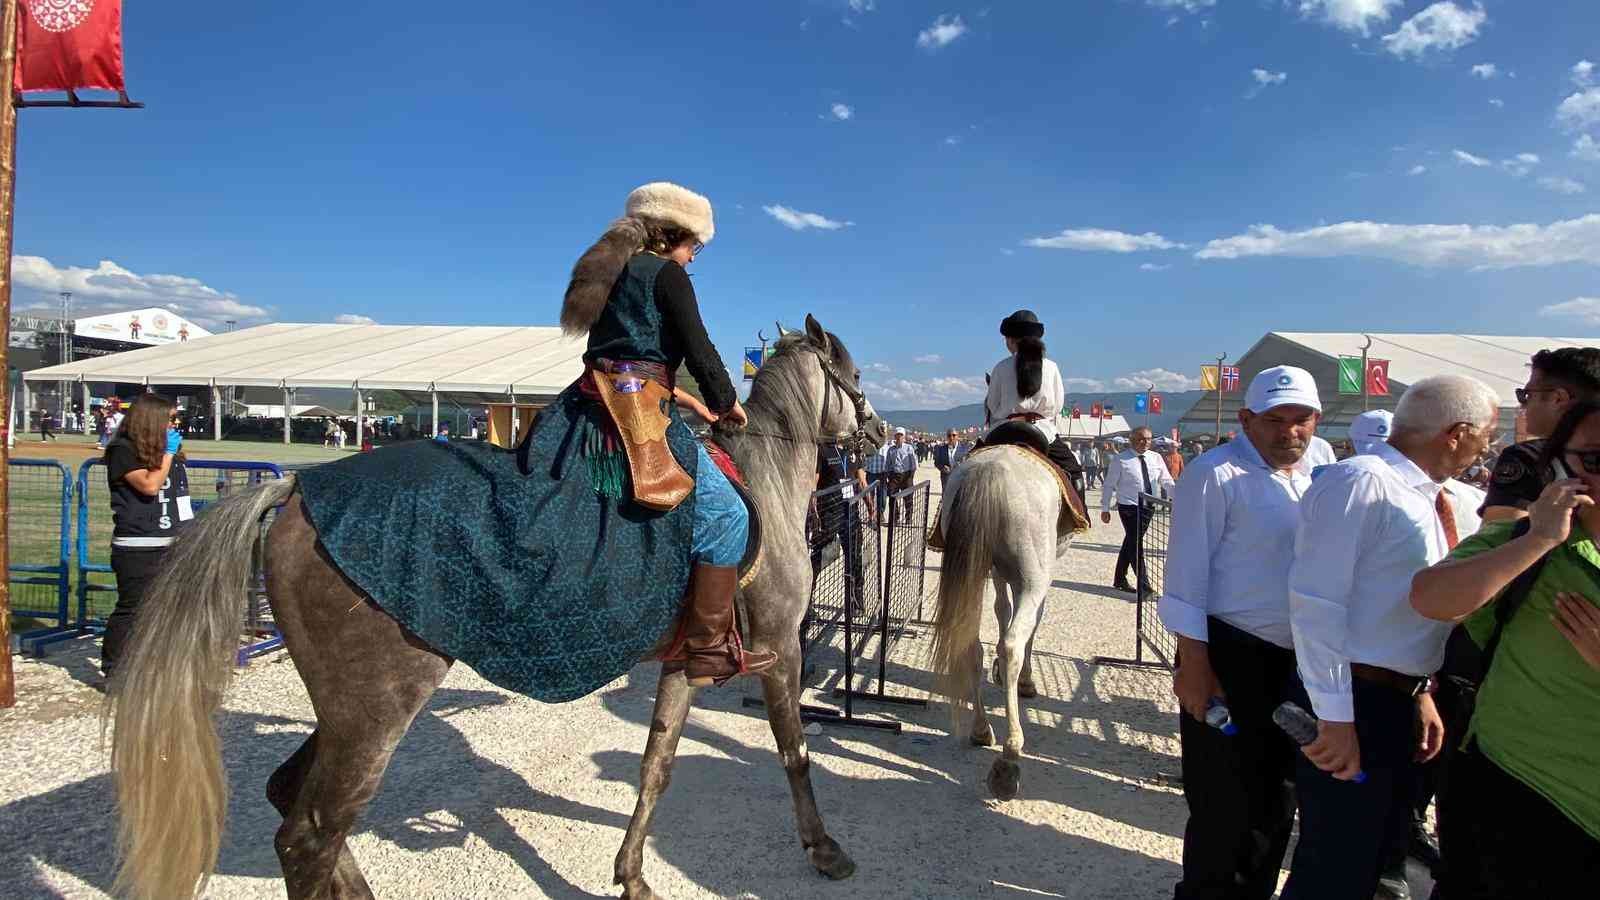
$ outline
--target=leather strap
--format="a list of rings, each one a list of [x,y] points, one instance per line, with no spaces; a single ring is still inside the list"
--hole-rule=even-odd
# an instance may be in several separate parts
[[[1363,680],[1388,686],[1410,697],[1415,697],[1428,691],[1433,679],[1425,676],[1410,676],[1382,667],[1353,661],[1350,665],[1352,676]]]
[[[601,400],[621,436],[630,474],[633,500],[642,506],[664,511],[673,509],[693,491],[694,481],[679,465],[666,441],[666,432],[671,420],[667,411],[673,399],[670,390],[659,382],[630,372],[609,373],[591,369],[589,375]]]

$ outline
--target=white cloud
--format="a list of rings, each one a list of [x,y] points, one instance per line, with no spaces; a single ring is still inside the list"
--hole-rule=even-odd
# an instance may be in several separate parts
[[[913,362],[920,364],[926,364],[935,365],[943,362],[943,357],[939,354],[927,354],[914,357]]]
[[[1499,74],[1497,67],[1494,63],[1482,63],[1471,66],[1471,71],[1473,75],[1485,80],[1489,80],[1494,78]]]
[[[936,376],[928,379],[916,380],[893,378],[863,381],[862,387],[877,409],[940,409],[980,400],[986,395],[987,389],[983,377]]]
[[[1488,101],[1489,104],[1497,108],[1504,108],[1504,101],[1499,98],[1490,98]]]
[[[836,230],[853,225],[853,222],[834,220],[821,214],[801,211],[782,205],[763,205],[763,210],[786,227],[796,231],[801,231],[813,228],[824,230]]]
[[[1591,162],[1600,162],[1600,144],[1589,134],[1580,134],[1574,143],[1571,155],[1580,160]]]
[[[1419,164],[1414,166],[1409,170],[1408,174],[1414,176],[1423,174],[1427,171],[1427,167],[1423,165]]]
[[[1157,390],[1175,392],[1199,389],[1199,378],[1160,368],[1154,368],[1126,374],[1113,379],[1113,386],[1123,390],[1146,390],[1153,384]]]
[[[1538,179],[1537,184],[1541,187],[1556,193],[1567,195],[1585,194],[1587,187],[1582,183],[1566,177],[1546,176]]]
[[[949,135],[943,139],[942,143],[947,146],[953,146],[958,145],[961,141],[961,137],[958,135]]]
[[[1406,21],[1394,32],[1381,39],[1386,50],[1397,57],[1415,56],[1420,57],[1432,51],[1449,52],[1471,43],[1487,20],[1487,14],[1480,4],[1471,9],[1464,9],[1449,0],[1432,4]]]
[[[1183,249],[1188,245],[1174,242],[1154,232],[1149,232],[1139,235],[1105,229],[1086,228],[1082,229],[1066,229],[1054,236],[1032,238],[1025,241],[1024,245],[1037,248],[1126,253],[1150,250]]]
[[[1404,6],[1404,0],[1299,0],[1299,10],[1304,17],[1318,16],[1325,22],[1344,30],[1357,32],[1366,37],[1372,24],[1385,23],[1390,19],[1390,9]]]
[[[1564,128],[1570,131],[1583,131],[1600,124],[1600,87],[1590,87],[1565,98],[1557,109],[1556,116],[1558,123]]]
[[[915,42],[918,47],[928,50],[936,50],[946,46],[965,34],[969,30],[960,15],[940,15],[931,26],[919,32]]]
[[[1216,5],[1216,0],[1146,0],[1147,5],[1158,9],[1195,13],[1211,8]],[[1169,20],[1168,25],[1173,24],[1173,20]]]
[[[1525,152],[1501,161],[1500,165],[1505,171],[1518,178],[1526,176],[1532,168],[1540,163],[1540,157],[1536,154]]]
[[[1269,87],[1285,83],[1288,77],[1286,72],[1279,72],[1275,73],[1263,68],[1254,68],[1251,72],[1255,85],[1246,95],[1247,100],[1253,98]]]
[[[338,324],[357,325],[371,325],[378,324],[376,320],[370,317],[363,315],[346,313],[335,316],[333,321]]]
[[[1357,257],[1389,260],[1418,266],[1499,269],[1569,263],[1600,264],[1600,213],[1552,223],[1548,225],[1516,224],[1509,226],[1401,224],[1349,221],[1298,231],[1284,231],[1270,224],[1254,225],[1245,233],[1209,242],[1194,255],[1201,259],[1235,259],[1260,256],[1311,258]]]
[[[1477,156],[1459,149],[1454,149],[1452,152],[1455,158],[1461,163],[1475,167],[1486,167],[1491,165],[1491,161],[1485,158]]]
[[[1590,325],[1600,325],[1600,297],[1577,297],[1572,300],[1548,305],[1539,309],[1538,314],[1543,317],[1555,317],[1574,318]]]
[[[1573,83],[1580,87],[1586,87],[1594,84],[1596,64],[1588,60],[1581,60],[1570,67],[1570,76]]]
[[[1085,392],[1105,392],[1107,385],[1103,380],[1085,377],[1063,377],[1063,385],[1069,393],[1074,391]]]
[[[858,14],[875,11],[876,7],[876,0],[847,0],[847,7],[854,13]]]
[[[865,371],[881,373],[888,373],[893,371],[891,367],[886,364],[875,362],[864,366]]]
[[[854,117],[854,108],[844,103],[833,103],[830,109],[830,113],[834,119],[841,121],[847,121]]]
[[[1171,268],[1171,264],[1156,264],[1147,262],[1140,265],[1139,268],[1142,271],[1165,271]]]
[[[153,305],[165,306],[211,328],[228,318],[240,321],[263,320],[272,314],[267,308],[242,302],[236,295],[215,289],[194,278],[167,274],[137,274],[109,260],[103,260],[93,269],[74,266],[57,267],[42,256],[14,255],[12,264],[14,284],[54,296],[63,291],[72,291],[77,302],[88,301],[107,312]]]

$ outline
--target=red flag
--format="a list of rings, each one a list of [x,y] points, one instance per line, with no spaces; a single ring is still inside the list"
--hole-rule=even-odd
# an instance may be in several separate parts
[[[123,62],[121,0],[20,0],[17,37],[16,90],[20,92],[61,91],[88,88],[121,91],[125,89]]]
[[[1161,414],[1163,409],[1163,400],[1161,395],[1152,393],[1149,397],[1149,410],[1151,414]]]
[[[1096,402],[1091,404],[1091,417],[1096,419],[1103,418],[1103,408],[1101,403]]]
[[[1082,419],[1082,409],[1080,405],[1073,405],[1071,412],[1071,419]]]
[[[1371,396],[1386,396],[1390,394],[1388,372],[1390,361],[1384,360],[1369,359],[1366,374],[1366,393]]]

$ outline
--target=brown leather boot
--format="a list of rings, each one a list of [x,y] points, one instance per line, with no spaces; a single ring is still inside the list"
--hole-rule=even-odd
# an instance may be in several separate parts
[[[685,660],[682,664],[690,684],[699,687],[719,684],[740,674],[761,672],[771,667],[778,660],[775,653],[745,651],[737,634],[733,599],[738,578],[737,567],[696,564],[691,574],[688,597],[680,628],[679,640]]]

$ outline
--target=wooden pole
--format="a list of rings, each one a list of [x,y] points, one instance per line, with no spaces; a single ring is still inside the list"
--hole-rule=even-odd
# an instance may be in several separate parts
[[[0,370],[6,373],[8,389],[0,393],[0,431],[0,708],[9,708],[15,705],[15,690],[11,643],[11,609],[9,587],[9,531],[8,527],[9,447],[3,429],[9,428],[9,366],[7,357],[11,304],[13,231],[15,190],[16,110],[13,104],[18,0],[0,0],[3,11],[0,15],[0,90],[0,258],[0,326]]]

